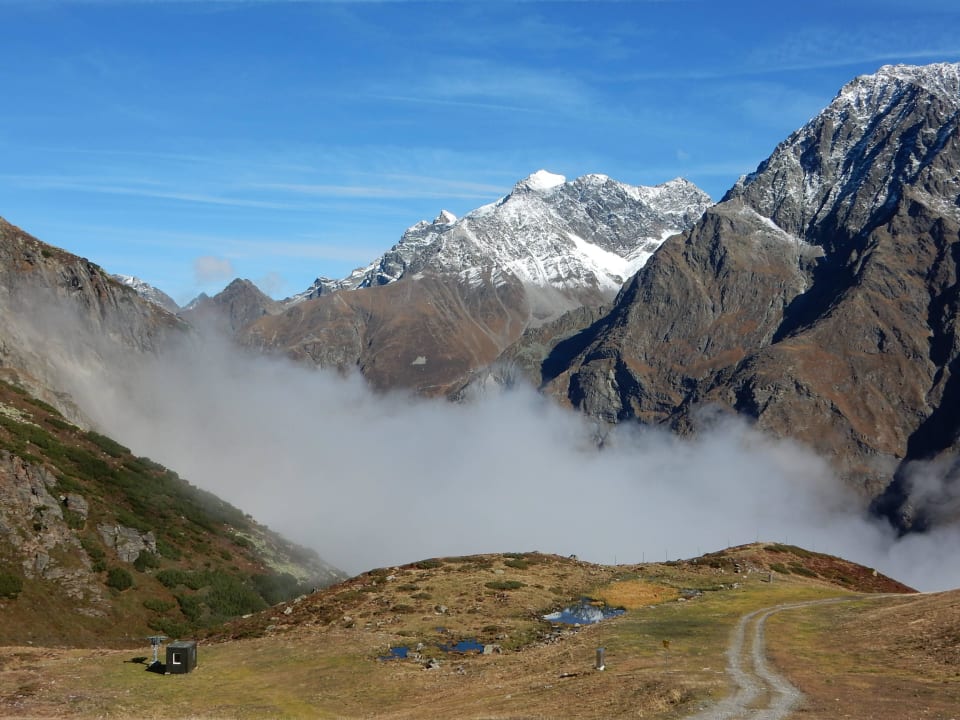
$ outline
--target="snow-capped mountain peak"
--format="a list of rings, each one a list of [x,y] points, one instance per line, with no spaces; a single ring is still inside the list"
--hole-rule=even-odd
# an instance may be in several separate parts
[[[457,217],[452,213],[444,209],[440,213],[437,218],[433,221],[432,225],[449,225],[454,223],[457,221]]]
[[[525,189],[537,192],[543,192],[551,190],[567,182],[564,176],[541,169],[533,173],[516,184],[515,189]]]
[[[324,279],[294,299],[299,301],[335,290],[361,288],[392,283],[404,277],[418,277],[425,273],[457,277],[469,285],[492,278],[498,284],[517,280],[528,286],[613,296],[627,278],[642,266],[664,239],[691,226],[711,203],[710,198],[693,184],[679,178],[655,187],[630,186],[600,174],[588,175],[571,181],[542,169],[518,182],[509,194],[458,219],[444,210],[433,222],[422,221],[408,229],[397,244],[372,264],[335,283]]]
[[[960,199],[960,183],[955,172],[937,168],[937,160],[960,128],[960,63],[943,63],[925,66],[886,65],[873,74],[860,76],[845,85],[827,108],[780,144],[755,172],[741,178],[724,199],[739,197],[791,235],[800,237],[826,217],[834,217],[856,233],[869,225],[883,209],[894,206],[906,185],[914,188],[914,195],[926,187],[937,187],[937,195]]]

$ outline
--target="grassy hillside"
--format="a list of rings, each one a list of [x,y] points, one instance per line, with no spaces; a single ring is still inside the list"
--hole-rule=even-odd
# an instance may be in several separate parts
[[[293,545],[231,505],[179,478],[176,473],[146,458],[132,456],[129,450],[106,436],[71,425],[54,407],[33,397],[14,382],[0,381],[0,619],[0,643],[61,643],[98,645],[127,642],[153,632],[183,637],[344,577],[309,550]]]
[[[730,691],[725,670],[730,632],[743,613],[780,603],[827,598],[851,598],[855,607],[865,592],[903,593],[903,585],[848,562],[785,545],[751,545],[686,561],[609,567],[538,553],[439,558],[369,572],[337,585],[229,624],[226,629],[201,643],[199,669],[187,676],[165,677],[146,672],[129,651],[7,649],[0,652],[0,707],[27,713],[82,717],[160,717],[179,716],[249,718],[409,718],[428,717],[489,718],[680,718]],[[627,612],[599,624],[580,627],[553,625],[541,616],[585,597],[598,605],[617,605]],[[476,640],[491,652],[457,652],[453,647],[462,640]],[[593,670],[596,647],[606,648],[606,671]],[[397,647],[409,648],[407,659],[382,659]],[[772,568],[787,559],[795,570],[783,574]]]

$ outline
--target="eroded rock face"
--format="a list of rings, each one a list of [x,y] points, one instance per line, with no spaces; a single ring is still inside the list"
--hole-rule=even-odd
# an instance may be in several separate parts
[[[115,550],[117,556],[122,562],[131,563],[135,562],[143,552],[157,553],[156,537],[152,531],[144,532],[117,524],[101,524],[96,528],[106,546]]]
[[[59,370],[64,367],[108,365],[112,357],[128,354],[149,354],[162,347],[171,331],[182,330],[183,326],[174,315],[141,298],[135,290],[116,281],[94,263],[44,243],[0,218],[0,338],[0,366],[14,370],[32,386],[46,388],[42,394],[71,419],[84,424],[74,405],[50,390],[63,391],[66,383]]]
[[[0,451],[0,543],[12,549],[27,578],[40,578],[57,583],[68,597],[85,603],[83,609],[89,614],[102,615],[105,603],[99,583],[92,569],[92,564],[75,533],[65,522],[61,501],[50,492],[56,486],[56,479],[46,468],[34,465],[5,451]]]
[[[958,361],[958,263],[960,251],[960,64],[888,68],[849,83],[826,110],[787,140],[753,174],[742,179],[692,230],[665,243],[644,269],[622,291],[610,314],[595,326],[592,340],[549,389],[590,414],[612,421],[632,419],[690,429],[695,408],[707,402],[754,417],[762,429],[800,439],[830,457],[866,499],[885,498],[884,511],[906,525],[931,511],[917,508],[902,477],[905,461],[955,453],[960,423],[958,384],[953,379]]]

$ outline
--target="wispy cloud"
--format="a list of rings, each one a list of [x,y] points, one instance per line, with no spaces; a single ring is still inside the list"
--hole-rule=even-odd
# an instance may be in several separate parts
[[[359,185],[347,184],[281,182],[247,182],[230,184],[224,193],[173,189],[170,184],[183,185],[182,179],[163,179],[143,178],[131,179],[95,177],[0,175],[0,184],[4,181],[16,183],[28,188],[62,190],[99,194],[135,196],[191,203],[273,210],[319,210],[319,206],[278,199],[260,199],[266,196],[308,196],[325,198],[398,200],[403,199],[489,199],[502,191],[503,187],[456,181],[428,180],[407,175],[389,175],[398,182],[392,185],[378,184]]]
[[[369,88],[368,96],[398,102],[418,102],[427,104],[511,112],[546,114],[566,113],[590,106],[594,96],[589,87],[571,73],[471,58],[448,57],[438,64],[443,70],[433,69],[427,72],[416,71],[403,78],[396,78],[387,83],[377,83]]]
[[[886,23],[869,21],[858,29],[840,28],[830,25],[813,26],[790,32],[781,38],[755,50],[747,56],[744,74],[767,74],[779,72],[839,68],[866,63],[894,62],[935,58],[942,59],[960,56],[960,43],[952,29],[931,27],[928,23],[917,21],[892,27]],[[919,45],[915,38],[923,38]]]
[[[749,52],[732,61],[689,66],[680,63],[624,73],[619,80],[628,82],[655,81],[686,81],[693,82],[769,76],[786,73],[848,68],[863,65],[919,61],[950,61],[960,58],[960,43],[956,34],[921,23],[902,25],[892,28],[888,24],[868,23],[866,27],[854,30],[832,26],[815,26],[789,32],[779,37],[771,35]],[[923,38],[919,46],[915,38]]]
[[[457,199],[489,199],[491,195],[502,191],[502,187],[453,181],[445,183],[436,179],[427,184],[420,182],[406,182],[393,187],[378,185],[347,185],[291,183],[267,183],[251,186],[259,189],[325,197],[401,199],[407,198]],[[405,176],[391,176],[401,178]]]
[[[201,285],[228,280],[236,276],[233,264],[229,259],[211,256],[202,256],[195,259],[193,263],[194,274],[197,284]]]
[[[394,102],[424,104],[485,110],[530,113],[543,113],[547,111],[543,108],[526,107],[502,103],[488,102],[483,102],[445,98],[431,97],[426,95],[416,96],[382,94],[367,96],[376,99]]]
[[[131,179],[59,176],[0,175],[0,181],[16,182],[22,186],[37,189],[65,190],[88,193],[135,196],[202,204],[281,210],[298,209],[295,205],[251,198],[232,197],[225,195],[165,189],[166,182],[148,178]]]

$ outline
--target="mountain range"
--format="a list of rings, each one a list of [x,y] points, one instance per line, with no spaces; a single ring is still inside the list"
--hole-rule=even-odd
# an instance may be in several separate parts
[[[957,380],[960,231],[960,64],[888,66],[847,83],[829,106],[784,141],[715,205],[692,184],[679,178],[655,187],[631,187],[599,174],[568,180],[541,170],[520,181],[506,196],[459,219],[445,211],[408,229],[391,250],[341,280],[321,278],[297,296],[275,302],[248,281],[236,280],[215,298],[201,297],[186,308],[163,307],[165,296],[133,279],[112,277],[94,263],[44,243],[0,220],[0,363],[6,378],[84,433],[92,424],[64,386],[63,365],[108,367],[118,354],[134,364],[212,324],[249,351],[288,357],[313,366],[360,373],[372,387],[464,399],[479,388],[528,380],[544,392],[605,424],[640,422],[691,434],[726,412],[747,417],[768,434],[795,439],[824,455],[863,502],[907,533],[960,519],[956,488],[960,385]]]
[[[411,227],[389,252],[343,279],[318,278],[310,289],[278,305],[246,285],[242,302],[234,285],[223,293],[231,330],[248,347],[343,371],[358,370],[378,389],[411,388],[422,393],[464,397],[477,387],[515,381],[519,374],[559,399],[607,423],[634,421],[693,432],[703,407],[719,407],[753,419],[765,431],[798,439],[827,457],[864,500],[902,529],[923,528],[960,512],[951,487],[960,414],[956,414],[957,299],[955,247],[958,223],[958,65],[889,66],[850,81],[824,110],[782,142],[754,172],[740,179],[717,204],[680,178],[653,188],[628,187],[599,174],[568,181],[542,170],[521,181],[503,199],[456,219],[449,212]]]
[[[689,227],[710,203],[709,197],[688,181],[677,179],[656,187],[629,186],[598,174],[571,180],[541,170],[518,182],[508,195],[459,219],[443,210],[433,222],[421,222],[408,229],[397,244],[378,259],[337,282],[320,277],[309,290],[287,301],[279,313],[264,307],[261,318],[238,331],[239,342],[269,353],[279,353],[323,367],[358,371],[378,389],[410,388],[425,394],[446,395],[462,386],[474,371],[489,365],[529,327],[536,327],[573,309],[609,302],[629,275],[644,263],[665,238]]]

